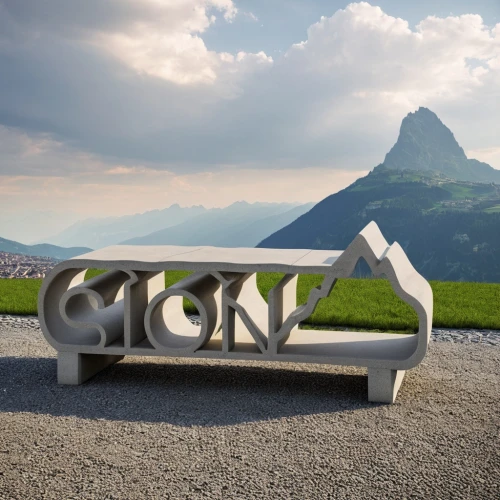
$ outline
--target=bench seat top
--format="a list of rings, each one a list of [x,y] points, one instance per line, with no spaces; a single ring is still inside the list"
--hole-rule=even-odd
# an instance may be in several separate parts
[[[320,272],[334,263],[343,252],[339,250],[283,249],[253,248],[231,248],[207,246],[137,245],[115,245],[93,251],[70,259],[74,261],[84,261],[90,265],[94,262],[100,264],[107,263],[111,264],[116,263],[166,263],[188,265],[192,265],[191,270],[205,270],[210,271],[213,265],[214,270],[249,272],[256,271],[266,268],[273,270],[285,272]],[[165,266],[171,269],[180,268],[179,265]]]

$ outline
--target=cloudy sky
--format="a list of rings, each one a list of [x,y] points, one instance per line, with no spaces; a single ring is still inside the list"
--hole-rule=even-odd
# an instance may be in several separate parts
[[[430,107],[454,133],[467,155],[500,167],[500,0],[386,0],[352,3],[336,0],[44,0],[0,0],[0,214],[0,236],[31,240],[19,232],[39,223],[36,213],[51,213],[51,229],[88,216],[129,214],[172,205],[225,206],[235,201],[317,201],[351,183],[381,161],[396,139],[403,116],[421,106]]]

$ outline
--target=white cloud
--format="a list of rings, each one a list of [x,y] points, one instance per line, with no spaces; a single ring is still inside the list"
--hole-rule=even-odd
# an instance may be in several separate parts
[[[257,22],[259,21],[259,19],[254,13],[250,12],[243,12],[243,15],[247,17],[248,19],[252,21]]]
[[[215,174],[229,164],[241,169],[260,168],[256,175],[280,168],[328,167],[333,172],[346,169],[363,171],[379,163],[396,139],[401,118],[421,105],[430,107],[450,127],[465,150],[477,151],[500,147],[497,117],[500,113],[500,25],[490,28],[476,15],[425,18],[412,30],[407,23],[365,2],[351,4],[309,27],[306,40],[293,46],[275,61],[264,53],[233,53],[208,51],[202,36],[220,22],[236,19],[237,9],[231,0],[122,0],[74,2],[71,9],[62,9],[59,1],[25,0],[24,4],[0,0],[0,31],[8,42],[0,45],[0,64],[9,68],[8,78],[0,79],[0,109],[9,122],[31,131],[29,136],[3,141],[8,149],[25,140],[18,151],[2,150],[0,172],[14,174],[20,170],[27,175],[61,175],[66,172],[108,172],[107,177],[139,179],[143,170],[164,170],[173,177],[209,171]]]
[[[152,170],[142,166],[134,166],[130,167],[126,166],[118,165],[110,168],[104,171],[105,174],[112,175],[139,175],[146,174]]]
[[[7,27],[17,21],[19,26],[26,24],[33,26],[34,30],[23,30],[24,41],[37,39],[45,33],[54,33],[71,43],[75,40],[95,47],[100,52],[110,54],[138,73],[163,79],[179,85],[213,84],[217,79],[237,72],[241,66],[232,61],[234,67],[228,68],[228,62],[224,55],[207,49],[201,35],[218,19],[214,12],[221,12],[224,21],[231,23],[239,12],[232,0],[109,0],[105,4],[96,0],[88,0],[88,8],[84,10],[83,2],[75,2],[70,10],[61,5],[60,0],[49,0],[42,10],[38,0],[28,0],[23,9],[18,5],[0,3],[0,13],[7,22]],[[16,39],[9,28],[5,33]],[[250,12],[242,14],[255,18]]]
[[[351,4],[328,18],[324,17],[308,29],[308,40],[292,46],[286,54],[287,65],[296,76],[307,80],[307,85],[317,97],[313,105],[310,127],[327,135],[342,126],[343,120],[360,112],[367,118],[375,114],[378,121],[384,116],[384,108],[391,116],[395,110],[399,120],[403,114],[421,105],[435,107],[446,101],[452,101],[460,106],[459,100],[465,98],[481,98],[481,89],[487,82],[487,77],[495,73],[497,83],[499,78],[495,57],[500,53],[499,27],[489,29],[478,15],[467,15],[442,19],[431,16],[423,20],[413,32],[406,21],[386,14],[378,7],[363,2]],[[476,67],[473,62],[480,62],[483,66]]]
[[[217,54],[208,50],[200,36],[217,18],[209,13],[211,7],[215,7],[224,13],[224,19],[230,23],[238,11],[231,0],[186,0],[178,1],[142,0],[145,9],[142,15],[138,13],[126,23],[118,26],[112,32],[108,29],[92,34],[89,41],[96,44],[102,51],[108,51],[138,72],[167,80],[181,85],[186,84],[213,83],[217,78],[220,60]]]
[[[228,86],[237,78],[235,74],[241,71],[243,77],[257,65],[247,61],[271,64],[273,59],[266,56],[262,51],[257,54],[248,54],[241,51],[236,58],[224,53],[218,53],[208,50],[201,36],[216,20],[216,16],[210,13],[213,7],[221,11],[226,22],[232,22],[238,11],[231,0],[141,0],[145,8],[142,15],[136,11],[136,16],[126,23],[116,26],[115,30],[90,31],[88,42],[96,45],[100,50],[108,52],[139,73],[156,77],[181,85],[214,84],[217,80],[228,81]],[[232,96],[229,88],[227,98]],[[246,59],[247,64],[241,63]]]
[[[30,133],[17,129],[0,125],[0,149],[2,153],[0,158],[0,177],[5,191],[6,187],[5,181],[10,174],[15,174],[14,178],[26,179],[32,176],[36,182],[42,182],[40,178],[48,176],[68,176],[101,172],[106,162],[102,157],[74,148],[52,138],[49,134],[41,133]]]
[[[138,28],[133,36],[121,33],[117,34],[103,34],[96,37],[94,41],[101,47],[105,47],[114,55],[138,72],[154,76],[180,84],[213,83],[217,77],[216,69],[217,63],[217,56],[207,50],[201,38],[185,33],[172,33],[164,36],[150,31],[148,26]]]

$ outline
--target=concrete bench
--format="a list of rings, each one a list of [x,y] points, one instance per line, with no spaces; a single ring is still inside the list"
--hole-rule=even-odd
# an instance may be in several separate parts
[[[202,358],[260,360],[361,366],[368,368],[368,400],[375,402],[393,403],[406,370],[416,366],[425,356],[431,332],[433,301],[430,285],[412,266],[399,244],[388,245],[376,224],[372,222],[355,237],[345,251],[280,249],[163,246],[110,246],[60,263],[46,277],[40,290],[38,308],[41,328],[46,339],[58,352],[58,382],[64,384],[80,384],[104,368],[128,355],[176,356]],[[328,296],[338,279],[351,276],[359,258],[365,258],[374,275],[388,278],[396,294],[416,311],[420,326],[416,334],[400,334],[301,330],[298,324],[311,315],[320,299]],[[297,275],[303,273],[325,275],[322,284],[311,291],[306,304],[296,307]],[[285,275],[269,293],[267,305],[256,288],[256,272],[279,272]],[[165,270],[190,270],[194,273],[165,290],[164,275]],[[183,297],[190,299],[199,311],[202,326],[195,326],[185,316],[182,306]],[[87,268],[107,269],[105,273],[84,282]]]

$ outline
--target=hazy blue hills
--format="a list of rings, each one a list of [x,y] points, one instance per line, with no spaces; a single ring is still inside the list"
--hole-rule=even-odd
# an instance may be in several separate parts
[[[92,248],[82,247],[75,247],[65,248],[49,244],[45,244],[27,245],[14,241],[2,238],[0,238],[0,251],[25,255],[47,257],[60,260],[65,260],[92,251]]]
[[[227,207],[211,209],[183,223],[154,232],[146,236],[125,240],[121,244],[146,245],[158,245],[162,244],[177,245],[206,245],[226,247],[253,247],[261,240],[294,220],[311,209],[315,203],[310,203],[302,205],[283,203],[257,203],[237,202]]]
[[[113,217],[97,218],[91,218],[76,222],[61,232],[47,240],[56,245],[67,246],[81,245],[91,247],[95,249],[118,243],[128,238],[144,236],[152,232],[182,223],[208,210],[202,206],[180,207],[177,203],[165,209],[148,211],[144,213]]]
[[[468,159],[452,133],[441,121],[435,113],[424,107],[420,107],[416,112],[408,114],[402,122],[398,139],[396,143],[387,154],[383,163],[386,167],[396,169],[431,170],[440,172],[451,178],[475,182],[495,182],[500,183],[500,171],[493,168],[489,165],[474,159]]]
[[[391,167],[382,164],[347,188],[322,200],[307,213],[262,241],[258,247],[280,248],[344,249],[370,220],[376,221],[389,243],[397,241],[402,245],[416,269],[429,279],[500,282],[500,172],[487,165],[483,171],[499,176],[498,183],[485,182],[485,176],[478,172],[479,183],[466,180],[468,173],[474,171],[474,160],[467,160],[447,127],[435,123],[436,115],[422,107],[418,112],[408,115],[397,143],[388,156]],[[423,131],[428,125],[419,125],[420,134],[407,132],[414,126],[415,115],[437,129],[433,135]],[[435,139],[442,136],[443,151]],[[412,143],[409,135],[416,139]],[[413,168],[403,168],[406,164]],[[453,167],[453,175],[448,174]]]
[[[302,205],[295,203],[249,203],[241,201],[224,208],[207,209],[202,206],[180,207],[177,203],[163,210],[154,210],[143,213],[117,217],[91,218],[75,223],[56,235],[48,239],[51,243],[62,246],[87,246],[96,249],[115,244],[131,244],[144,245],[157,244],[239,246],[254,246],[265,237],[291,222],[312,207],[313,203]]]
[[[207,245],[231,247],[246,246],[251,248],[268,235],[287,225],[313,207],[314,203],[301,204],[295,203],[249,203],[241,201],[224,208],[205,209],[202,205],[184,208],[176,204],[163,210],[155,210],[143,213],[119,217],[91,218],[75,223],[50,240],[56,244],[43,243],[32,245],[27,245],[11,240],[0,238],[0,251],[29,255],[49,257],[62,260],[86,253],[94,249],[114,244],[160,245],[164,244],[187,245]],[[123,238],[131,235],[139,236],[123,240]]]

